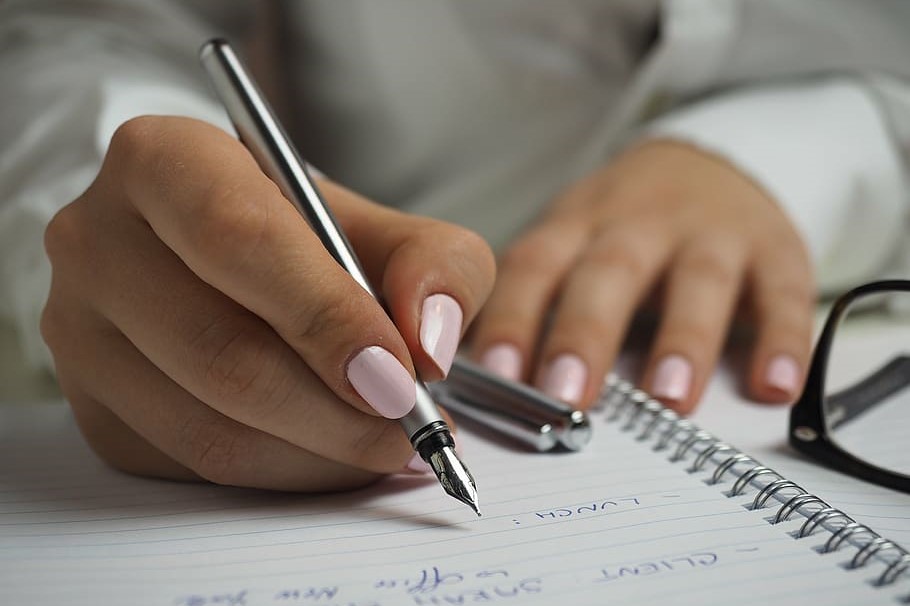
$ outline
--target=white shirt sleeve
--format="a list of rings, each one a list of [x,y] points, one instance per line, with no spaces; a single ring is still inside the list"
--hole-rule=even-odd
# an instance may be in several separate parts
[[[19,83],[14,87],[3,86],[3,110],[0,114],[0,317],[16,325],[24,354],[30,363],[51,366],[50,356],[40,337],[38,324],[50,283],[50,268],[43,250],[43,228],[57,210],[80,195],[95,177],[113,132],[125,119],[144,114],[176,114],[204,119],[230,130],[229,122],[220,106],[209,96],[194,51],[205,34],[185,24],[177,8],[169,15],[165,3],[157,4],[146,22],[160,31],[146,38],[132,29],[91,17],[98,4],[80,10],[83,3],[72,1],[66,10],[54,10],[55,2],[11,2],[0,8],[0,38],[7,41],[0,59],[0,81]],[[120,16],[127,10],[144,11],[144,3],[120,3]],[[174,19],[183,25],[166,27]],[[174,50],[186,46],[188,53]]]
[[[883,276],[899,254],[906,228],[907,180],[899,153],[876,103],[859,81],[842,78],[739,89],[686,106],[666,114],[647,127],[645,137],[678,139],[725,158],[766,190],[789,215],[806,241],[815,265],[821,291],[827,293]]]

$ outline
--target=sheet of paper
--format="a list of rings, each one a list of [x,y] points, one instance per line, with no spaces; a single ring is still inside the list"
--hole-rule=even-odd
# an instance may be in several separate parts
[[[910,591],[907,581],[885,589],[869,584],[881,570],[876,565],[849,571],[842,567],[851,555],[844,551],[821,556],[816,550],[825,536],[796,540],[789,535],[800,522],[771,525],[765,519],[775,510],[748,511],[752,495],[727,499],[721,486],[706,485],[702,474],[694,474],[600,418],[595,418],[595,440],[584,453],[542,455],[519,452],[464,434],[464,454],[476,476],[484,515],[481,519],[444,495],[434,481],[396,478],[361,491],[316,497],[200,485],[182,485],[125,476],[101,466],[82,443],[63,405],[0,408],[0,594],[6,604],[171,606],[321,604],[352,606],[499,603],[534,604],[637,604],[680,603],[719,604],[804,604],[809,594],[814,602],[830,604],[888,603]]]

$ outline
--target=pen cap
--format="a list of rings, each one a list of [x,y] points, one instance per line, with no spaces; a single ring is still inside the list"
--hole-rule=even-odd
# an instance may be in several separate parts
[[[513,418],[526,420],[538,427],[549,425],[553,427],[560,444],[571,450],[580,450],[590,441],[592,433],[589,421],[586,414],[527,385],[502,378],[457,355],[445,383],[453,395],[470,403],[474,403],[488,409],[500,411]]]
[[[443,383],[433,383],[430,387],[431,392],[436,401],[451,412],[472,421],[482,428],[486,428],[541,453],[555,449],[559,443],[555,427],[549,423],[530,418],[526,415],[517,414],[500,404],[488,401],[479,401],[455,394]]]

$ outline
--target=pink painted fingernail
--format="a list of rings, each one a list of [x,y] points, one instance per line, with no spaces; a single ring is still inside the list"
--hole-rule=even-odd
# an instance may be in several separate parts
[[[417,452],[407,464],[406,469],[414,473],[423,474],[427,474],[432,472],[430,465],[423,460]]]
[[[773,388],[781,391],[791,397],[795,396],[796,392],[799,387],[800,375],[800,370],[798,364],[792,356],[785,354],[779,354],[772,358],[768,364],[766,371],[766,381],[769,386]]]
[[[546,371],[540,388],[549,395],[569,403],[578,403],[583,395],[587,379],[587,367],[579,356],[572,354],[562,354],[552,361]]]
[[[693,373],[691,365],[685,357],[673,353],[663,358],[657,366],[653,382],[652,395],[658,398],[675,402],[682,402],[688,397],[691,387]]]
[[[521,355],[517,347],[509,344],[497,344],[487,349],[482,356],[480,360],[481,365],[495,374],[507,379],[518,381],[521,376]]]
[[[347,378],[359,395],[383,417],[394,419],[401,418],[414,408],[416,401],[416,382],[393,354],[380,346],[371,346],[363,349],[349,362],[347,369]]]
[[[461,306],[451,296],[444,294],[435,294],[426,298],[422,307],[420,331],[420,340],[422,348],[433,360],[444,376],[447,375],[452,363],[460,340],[463,317]]]

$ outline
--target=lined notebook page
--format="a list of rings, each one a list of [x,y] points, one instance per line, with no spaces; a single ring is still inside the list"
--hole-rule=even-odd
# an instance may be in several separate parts
[[[166,606],[328,604],[351,606],[498,603],[535,604],[674,603],[725,604],[805,604],[808,595],[815,604],[889,604],[910,591],[906,581],[882,590],[869,584],[881,571],[873,565],[849,572],[842,567],[852,554],[845,551],[821,556],[814,549],[827,539],[823,534],[796,541],[788,535],[801,521],[772,526],[765,520],[774,510],[745,510],[754,493],[730,500],[721,493],[726,486],[706,486],[703,475],[693,473],[595,417],[595,439],[587,451],[578,454],[544,455],[518,453],[464,434],[464,455],[476,475],[484,514],[481,519],[443,494],[435,481],[396,478],[358,492],[316,497],[144,480],[118,474],[98,464],[81,441],[63,406],[0,409],[0,591],[4,603],[44,605],[119,604]]]

